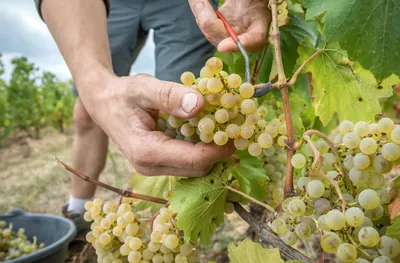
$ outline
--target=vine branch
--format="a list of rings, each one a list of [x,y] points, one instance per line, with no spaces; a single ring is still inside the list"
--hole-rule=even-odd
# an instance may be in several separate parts
[[[295,152],[294,146],[295,142],[294,130],[293,126],[289,95],[287,81],[283,66],[281,50],[280,41],[280,32],[278,22],[277,4],[280,2],[276,0],[269,0],[269,6],[271,10],[272,18],[272,24],[273,30],[271,34],[271,38],[274,44],[275,58],[278,75],[278,81],[272,85],[274,87],[279,88],[282,98],[286,124],[287,130],[287,135],[288,139],[286,143],[288,149],[287,154],[286,176],[285,177],[284,194],[286,199],[293,191],[293,171],[294,169],[290,161]]]
[[[129,191],[120,189],[109,185],[99,181],[91,178],[78,171],[64,163],[57,158],[55,158],[58,163],[65,169],[75,175],[79,177],[83,180],[92,183],[109,190],[114,192],[124,197],[133,198],[151,202],[155,203],[164,204],[164,205],[168,203],[168,201],[164,199],[149,196],[131,192]]]
[[[243,208],[240,204],[234,203],[235,210],[240,217],[249,224],[252,229],[258,233],[259,240],[263,243],[269,244],[274,247],[279,248],[280,252],[285,258],[293,260],[299,260],[303,262],[312,262],[310,259],[294,248],[285,244],[270,228],[269,226],[253,218],[250,213]]]
[[[300,66],[296,71],[289,82],[288,81],[288,86],[293,86],[297,80],[298,76],[308,63],[317,56],[321,53],[322,53],[322,50],[317,50],[316,52],[305,61]]]
[[[259,73],[263,64],[263,62],[265,58],[267,51],[268,51],[269,43],[267,42],[263,50],[263,52],[260,60],[256,60],[255,68],[253,73],[252,80],[252,84],[254,85],[258,78],[259,77]]]

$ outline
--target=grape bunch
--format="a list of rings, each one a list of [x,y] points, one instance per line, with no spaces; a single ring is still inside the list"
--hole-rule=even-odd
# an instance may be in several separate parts
[[[279,235],[286,244],[291,245],[295,244],[298,238],[308,238],[318,229],[322,232],[321,247],[327,253],[336,254],[340,262],[370,262],[377,263],[390,262],[400,254],[400,244],[399,240],[385,235],[387,229],[380,222],[388,219],[386,205],[391,201],[384,174],[390,172],[393,166],[400,162],[400,126],[395,125],[393,121],[388,118],[383,118],[376,123],[358,122],[354,124],[347,120],[340,123],[337,134],[333,138],[335,145],[333,150],[325,140],[312,141],[313,145],[307,144],[292,157],[291,163],[300,176],[296,181],[296,195],[286,199],[282,204],[283,213],[271,222],[271,227],[274,232]],[[313,163],[316,158],[312,145],[316,148],[321,155],[320,161],[315,167]]]
[[[142,218],[140,213],[132,211],[132,203],[130,199],[126,199],[118,206],[112,202],[104,202],[100,199],[95,199],[92,201],[88,201],[85,205],[86,211],[84,215],[85,221],[92,222],[91,230],[86,237],[87,241],[91,243],[95,249],[100,263],[121,263],[125,262],[134,263],[173,263],[186,263],[197,262],[198,253],[195,249],[193,244],[188,243],[184,244],[177,228],[173,213],[167,208],[161,209],[151,225],[149,219]]]
[[[205,104],[203,110],[195,117],[187,120],[178,118],[161,111],[157,123],[158,129],[170,137],[195,143],[199,142],[208,143],[214,142],[216,144],[221,146],[227,144],[229,139],[233,140],[236,149],[241,150],[247,150],[253,156],[260,156],[263,150],[271,147],[273,142],[274,134],[270,131],[278,133],[278,129],[286,129],[286,126],[282,127],[275,127],[275,124],[267,123],[264,118],[269,111],[263,106],[259,107],[256,101],[252,99],[255,89],[253,85],[247,82],[243,82],[240,76],[236,74],[229,74],[223,70],[223,63],[218,57],[213,57],[207,60],[206,65],[200,70],[200,77],[196,78],[192,72],[184,72],[181,76],[181,82],[185,85],[190,87],[201,93],[204,97]]]
[[[268,148],[263,150],[261,157],[264,162],[264,170],[266,174],[271,180],[266,186],[265,196],[264,199],[269,205],[273,207],[277,207],[283,200],[284,196],[283,187],[283,180],[286,172],[287,154],[285,147],[287,138],[286,136],[287,134],[284,115],[280,115],[279,117],[271,120],[267,126],[268,133],[273,137],[273,142],[272,146]]]
[[[21,257],[32,253],[44,247],[44,243],[37,244],[37,239],[34,235],[32,242],[28,239],[23,228],[19,228],[17,231],[13,231],[13,225],[10,223],[8,227],[5,221],[0,221],[0,262],[7,261]]]

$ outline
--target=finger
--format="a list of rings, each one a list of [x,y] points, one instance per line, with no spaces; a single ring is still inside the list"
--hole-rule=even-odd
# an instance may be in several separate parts
[[[135,102],[142,108],[149,111],[156,110],[164,111],[174,116],[182,118],[190,118],[195,116],[200,112],[204,105],[204,100],[202,95],[197,91],[192,88],[173,82],[161,81],[149,75],[140,75],[140,78],[135,78],[132,89],[131,89],[134,94]]]
[[[232,156],[235,151],[235,148],[232,141],[223,146],[219,146],[213,143],[206,144],[202,143],[193,144],[189,142],[176,140],[168,140],[161,146],[169,149],[166,154],[162,155],[159,160],[160,163],[168,163],[174,167],[186,169],[193,169],[202,170],[207,169],[217,162],[222,161]],[[177,152],[180,148],[180,152],[178,155]]]
[[[259,19],[250,26],[246,32],[238,36],[239,39],[247,51],[254,52],[261,50],[265,44],[267,40],[267,28],[265,19]],[[218,47],[218,51],[223,53],[230,52],[235,52],[239,50],[235,42],[230,38],[226,38],[219,43]]]
[[[190,5],[193,13],[196,19],[197,24],[202,31],[206,37],[212,44],[216,45],[222,40],[228,36],[224,26],[221,20],[219,20],[217,16],[213,7],[208,0],[189,0]]]
[[[206,175],[209,173],[210,169],[199,170],[191,169],[185,169],[168,166],[144,166],[136,165],[135,167],[136,171],[142,175],[147,176],[155,176],[168,175],[172,176],[189,177],[201,177]]]
[[[149,167],[152,166],[168,166],[182,169],[191,170],[191,169],[203,171],[208,169],[216,162],[224,160],[231,157],[235,150],[232,140],[228,144],[223,146],[218,146],[213,143],[206,144],[200,143],[195,144],[185,141],[172,139],[161,132],[154,131],[144,133],[141,139],[142,145],[146,145],[145,148],[140,149],[136,155],[135,153],[133,162],[141,166]]]

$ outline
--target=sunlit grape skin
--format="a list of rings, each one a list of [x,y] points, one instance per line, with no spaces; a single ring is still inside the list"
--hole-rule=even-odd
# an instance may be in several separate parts
[[[327,213],[327,215],[326,222],[329,228],[334,230],[338,230],[342,229],[345,225],[345,221],[346,223],[345,217],[342,212],[341,212],[337,210],[331,210],[331,211]]]
[[[342,241],[341,239],[336,233],[332,232],[326,232],[321,238],[321,245],[324,251],[328,253],[336,253],[339,247],[342,243]]]
[[[292,164],[294,168],[298,169],[302,169],[305,166],[306,162],[306,157],[305,159],[304,155],[300,154],[296,154],[292,157],[291,161],[291,165]]]
[[[359,195],[358,199],[361,206],[366,209],[373,209],[377,207],[380,203],[380,199],[378,195],[375,190],[369,189],[365,189],[367,190],[363,190]]]
[[[323,193],[324,195],[325,187],[321,181],[317,180],[312,180],[312,181],[308,183],[307,188],[307,193],[312,197],[317,199],[318,198],[322,197]]]
[[[355,247],[351,244],[347,243],[344,243],[339,246],[337,254],[340,260],[344,262],[349,263],[355,261],[357,257],[357,251]]]
[[[347,209],[345,213],[346,222],[351,226],[356,227],[360,226],[364,221],[364,214],[362,210],[356,207],[352,207],[348,209]]]
[[[372,227],[365,227],[361,229],[358,235],[358,238],[359,240],[364,246],[369,247],[373,247],[377,245],[380,239],[379,238],[379,233]]]

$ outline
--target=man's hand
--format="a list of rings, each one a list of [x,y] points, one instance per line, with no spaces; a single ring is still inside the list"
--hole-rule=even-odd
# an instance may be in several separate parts
[[[139,173],[146,175],[164,175],[197,176],[205,175],[214,163],[230,157],[234,151],[233,142],[223,147],[214,144],[192,143],[171,138],[156,129],[156,122],[159,109],[181,118],[191,118],[200,112],[204,104],[203,97],[196,91],[186,86],[171,82],[161,81],[149,75],[140,74],[135,76],[121,77],[112,76],[104,90],[104,93],[93,97],[93,102],[98,105],[93,111],[93,107],[88,108],[92,117],[104,130],[118,146]]]
[[[244,46],[249,51],[259,51],[267,41],[267,36],[271,19],[271,14],[268,8],[268,0],[226,0],[219,10],[228,20]],[[200,28],[209,41],[218,48],[218,51],[223,52],[227,52],[238,51],[237,46],[227,33],[222,21],[217,17],[213,8],[209,1],[210,0],[188,0]]]

